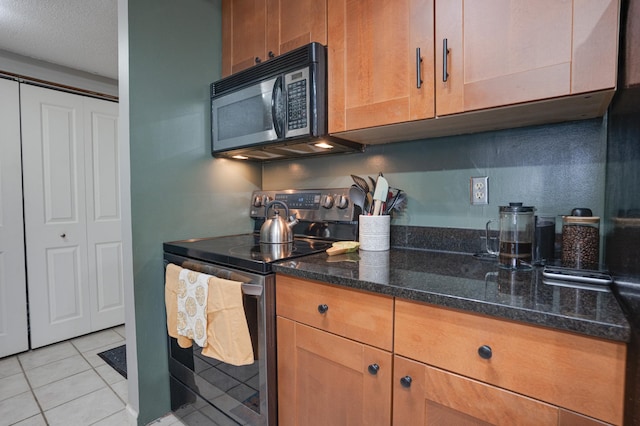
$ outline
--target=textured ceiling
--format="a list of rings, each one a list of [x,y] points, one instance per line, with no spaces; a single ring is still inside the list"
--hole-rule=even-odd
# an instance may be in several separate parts
[[[117,0],[0,0],[0,49],[25,56],[114,79],[118,79],[117,54]]]

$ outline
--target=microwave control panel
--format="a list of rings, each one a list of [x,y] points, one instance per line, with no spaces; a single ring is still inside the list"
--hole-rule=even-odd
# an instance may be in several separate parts
[[[310,103],[309,82],[309,67],[286,74],[285,76],[286,100],[287,98],[286,108],[287,114],[286,137],[298,136],[308,134],[310,130],[309,119],[309,107]]]

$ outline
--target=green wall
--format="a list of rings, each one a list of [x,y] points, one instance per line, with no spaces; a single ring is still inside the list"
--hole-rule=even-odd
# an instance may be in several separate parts
[[[409,197],[405,213],[395,218],[392,223],[396,225],[426,226],[483,229],[487,220],[498,216],[498,206],[518,201],[535,206],[539,214],[567,214],[575,207],[589,207],[598,215],[603,215],[604,205],[606,157],[606,118],[589,120],[408,142],[367,147],[365,153],[312,158],[304,160],[267,163],[263,169],[263,189],[330,187],[347,187],[353,184],[349,174],[375,177],[381,170],[391,185],[405,190]],[[489,206],[470,206],[469,179],[473,176],[489,176]]]
[[[261,187],[261,168],[255,165],[213,159],[210,154],[209,117],[208,104],[210,83],[220,77],[220,53],[221,35],[220,0],[129,0],[131,202],[132,216],[133,257],[139,392],[139,424],[145,424],[169,412],[168,372],[166,350],[162,248],[163,241],[246,232],[250,224],[247,201],[252,191]],[[241,214],[229,214],[237,208]]]

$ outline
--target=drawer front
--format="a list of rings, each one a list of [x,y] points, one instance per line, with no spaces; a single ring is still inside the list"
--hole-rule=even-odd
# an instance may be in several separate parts
[[[276,309],[277,315],[389,351],[392,351],[393,337],[393,298],[339,287],[278,274],[276,280]]]
[[[395,353],[413,359],[450,371],[526,395],[615,424],[622,424],[626,345],[554,330],[496,319],[413,302],[397,300],[395,322]]]

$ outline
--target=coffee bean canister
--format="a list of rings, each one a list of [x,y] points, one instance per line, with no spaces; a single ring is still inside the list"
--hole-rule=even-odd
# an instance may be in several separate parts
[[[568,267],[582,269],[598,269],[600,253],[599,249],[600,241],[600,217],[596,216],[592,216],[591,210],[587,209],[574,209],[571,216],[563,216],[562,237],[562,265]]]

